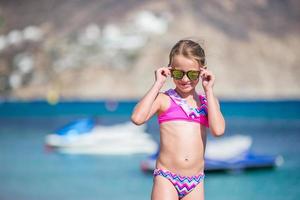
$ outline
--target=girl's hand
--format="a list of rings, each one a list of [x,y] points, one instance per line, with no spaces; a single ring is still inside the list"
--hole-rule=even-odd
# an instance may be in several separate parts
[[[202,77],[202,84],[204,91],[207,91],[213,88],[215,80],[215,75],[210,71],[205,68],[202,68],[200,74],[201,79]]]
[[[155,77],[156,83],[159,83],[162,87],[163,85],[166,81],[167,77],[171,75],[170,69],[172,68],[162,67],[160,68],[155,71]]]

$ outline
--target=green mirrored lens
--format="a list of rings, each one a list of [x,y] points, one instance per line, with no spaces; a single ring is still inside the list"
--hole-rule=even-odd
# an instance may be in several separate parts
[[[184,72],[179,70],[172,70],[172,74],[173,78],[178,79],[182,79],[184,75]]]
[[[188,70],[187,75],[190,80],[197,80],[199,77],[200,72],[198,71],[189,71]]]

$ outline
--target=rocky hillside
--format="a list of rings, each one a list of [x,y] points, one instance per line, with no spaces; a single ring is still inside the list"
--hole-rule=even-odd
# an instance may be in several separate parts
[[[199,41],[206,50],[207,58],[207,65],[216,75],[215,93],[222,99],[281,98],[300,98],[300,69],[298,65],[300,61],[299,53],[300,47],[300,5],[299,1],[293,0],[282,1],[273,0],[238,1],[234,0],[216,1],[193,0],[179,1],[147,1],[127,0],[123,1],[109,0],[67,0],[63,1],[55,0],[42,0],[38,1],[26,0],[17,0],[13,1],[0,1],[0,95],[2,99],[27,99],[46,98],[52,102],[56,101],[60,98],[70,99],[79,98],[87,99],[104,98],[120,98],[124,99],[141,97],[154,81],[154,69],[167,64],[169,50],[176,41],[183,38],[189,38]],[[165,87],[173,87],[170,80]]]

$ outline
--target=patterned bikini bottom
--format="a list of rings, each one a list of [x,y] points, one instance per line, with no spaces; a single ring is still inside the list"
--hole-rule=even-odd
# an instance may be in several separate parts
[[[167,170],[157,169],[155,169],[153,175],[154,177],[159,175],[164,177],[170,181],[176,189],[180,198],[182,198],[190,192],[204,179],[205,175],[204,173],[201,173],[197,175],[193,176],[184,176],[178,175]]]

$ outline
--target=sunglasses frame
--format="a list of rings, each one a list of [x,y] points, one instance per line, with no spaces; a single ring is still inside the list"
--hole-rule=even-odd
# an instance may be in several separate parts
[[[182,79],[186,74],[187,76],[189,79],[189,80],[194,81],[198,80],[200,75],[200,71],[194,70],[190,70],[185,72],[185,71],[177,69],[173,69],[169,70],[171,71],[171,77],[177,80],[182,80]],[[175,78],[173,75],[173,71],[179,71],[183,73],[182,77],[180,78]],[[198,75],[196,79],[191,79],[189,73],[191,72],[198,72]]]

